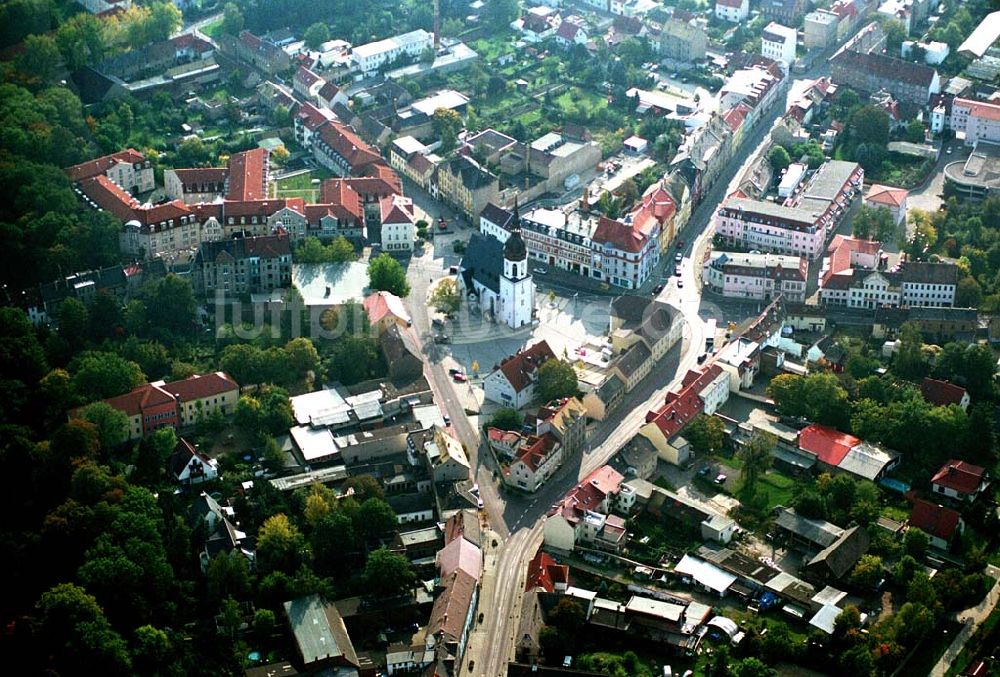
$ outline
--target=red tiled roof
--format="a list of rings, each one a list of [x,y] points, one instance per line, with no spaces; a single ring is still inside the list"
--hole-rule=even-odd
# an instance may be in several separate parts
[[[125,150],[104,156],[70,167],[65,170],[71,181],[75,182],[105,174],[115,163],[122,162],[133,164],[144,162],[146,158],[139,151],[130,148]]]
[[[538,588],[550,593],[554,592],[556,583],[568,583],[569,569],[568,565],[560,565],[549,555],[540,549],[535,556],[529,563],[524,591],[528,591]]]
[[[364,219],[364,213],[359,193],[354,188],[351,182],[346,179],[327,179],[321,186],[320,196],[321,204],[333,207],[335,212],[357,220]],[[313,204],[306,207],[307,212]]]
[[[561,514],[564,518],[571,522],[577,522],[584,512],[598,510],[605,497],[613,493],[617,493],[624,478],[621,474],[609,465],[605,465],[595,470],[572,489],[549,511],[549,515]]]
[[[406,311],[400,298],[387,291],[378,291],[365,298],[363,302],[363,306],[368,315],[370,324],[375,326],[383,319],[388,316],[397,317],[401,319],[405,322],[409,322],[410,316]]]
[[[216,202],[214,203],[200,203],[191,206],[192,210],[199,222],[203,223],[210,218],[214,218],[220,221],[223,219],[223,204]]]
[[[300,67],[295,73],[294,78],[295,82],[300,83],[307,88],[322,80],[322,78],[310,69],[305,67]]]
[[[174,399],[170,394],[159,387],[151,384],[144,384],[125,394],[102,400],[114,409],[124,412],[129,417],[140,415],[144,408],[173,403]]]
[[[975,493],[981,484],[986,471],[983,467],[970,464],[964,461],[952,459],[942,466],[932,479],[932,484],[951,489],[961,494],[969,495]]]
[[[689,370],[682,380],[681,391],[668,393],[665,399],[665,403],[660,409],[648,412],[646,418],[646,423],[653,422],[664,436],[668,440],[681,431],[704,407],[704,402],[700,396],[701,392],[722,373],[721,367],[713,364],[700,370]]]
[[[320,137],[326,144],[344,158],[352,170],[356,172],[366,165],[381,161],[381,156],[369,146],[348,126],[336,120],[332,120],[327,124],[322,126],[319,131]]]
[[[234,154],[230,157],[228,169],[229,186],[226,198],[232,200],[258,200],[267,198],[267,191],[265,171],[268,153],[264,148],[258,148]]]
[[[488,440],[492,442],[496,442],[512,446],[517,444],[521,438],[521,435],[517,432],[491,427],[488,430]]]
[[[329,102],[340,92],[340,88],[332,82],[326,82],[318,92],[318,96],[322,99]]]
[[[853,276],[851,269],[851,259],[854,252],[869,255],[874,255],[878,253],[882,246],[879,242],[871,240],[864,240],[839,234],[833,238],[827,249],[830,259],[822,283],[823,288],[848,288],[842,285],[849,285]]]
[[[606,243],[621,251],[632,253],[641,252],[646,242],[646,237],[638,229],[631,225],[602,216],[601,217],[591,239],[593,242],[602,244]]]
[[[88,197],[100,208],[112,214],[122,221],[129,221],[136,218],[136,212],[139,208],[139,202],[103,174],[100,174],[80,181],[80,187],[84,194]]]
[[[993,103],[979,101],[956,97],[953,102],[953,107],[958,106],[969,107],[970,111],[970,116],[981,118],[993,121],[1000,121],[1000,105]]]
[[[181,402],[185,402],[223,394],[234,390],[238,390],[239,386],[232,378],[223,372],[219,371],[210,374],[202,375],[195,375],[182,380],[164,384],[160,387],[167,392],[176,396]]]
[[[563,20],[557,31],[556,35],[568,41],[574,41],[578,32],[581,30],[581,26],[573,22]]]
[[[229,199],[223,200],[223,211],[225,217],[244,217],[257,216],[262,218],[266,218],[285,207],[288,202],[284,199],[275,199],[270,199],[230,200]]]
[[[909,521],[910,526],[917,528],[931,536],[946,540],[950,540],[957,530],[960,520],[959,513],[948,508],[920,499],[915,499],[913,505]]]
[[[482,571],[482,554],[480,548],[465,538],[458,538],[452,540],[437,552],[437,563],[441,577],[445,578],[456,571],[463,571],[479,581]]]
[[[539,368],[549,359],[555,359],[555,355],[547,343],[543,340],[515,354],[504,359],[500,364],[499,368],[515,391],[520,392],[533,383]]]
[[[517,450],[518,460],[522,461],[532,472],[535,472],[553,452],[559,442],[553,435],[547,433],[541,437],[533,435],[528,437],[524,444]]]
[[[296,113],[296,117],[301,120],[304,126],[310,130],[314,130],[331,120],[335,119],[335,115],[329,109],[317,107],[311,103],[306,102],[301,105]]]
[[[136,217],[145,225],[158,224],[190,215],[193,211],[180,199],[165,203],[135,210]]]
[[[900,207],[905,201],[908,195],[908,191],[904,189],[875,184],[870,187],[869,192],[865,199],[870,202],[886,205],[892,207]]]
[[[397,224],[409,222],[413,223],[412,205],[408,199],[401,196],[392,195],[383,197],[380,201],[380,215],[382,224]]]
[[[966,394],[966,389],[946,381],[925,377],[921,384],[921,394],[926,401],[938,406],[945,406],[953,404],[959,405]]]
[[[724,114],[723,118],[726,123],[733,132],[737,131],[742,125],[747,115],[750,113],[751,109],[747,104],[740,102]]]
[[[403,193],[401,180],[396,172],[383,161],[380,161],[364,167],[361,172],[361,176],[353,178],[352,181],[359,184],[356,188],[360,193],[364,194],[364,190],[360,187],[360,182],[366,179],[371,180],[380,180],[388,188],[380,188],[381,191],[387,189],[397,194]]]
[[[799,441],[799,448],[813,454],[822,462],[831,466],[838,466],[851,449],[862,441],[851,435],[839,431],[834,428],[817,424],[812,424],[800,430]]]

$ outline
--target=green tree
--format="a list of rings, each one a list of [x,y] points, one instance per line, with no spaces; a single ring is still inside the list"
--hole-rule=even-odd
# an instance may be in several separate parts
[[[754,657],[748,657],[735,662],[731,667],[731,673],[733,677],[773,677],[776,673],[773,669],[769,667],[759,659]]]
[[[712,455],[721,451],[725,440],[725,428],[723,422],[716,417],[700,414],[685,428],[684,436],[691,444],[693,450],[699,455]]]
[[[257,609],[254,614],[253,627],[254,634],[259,642],[266,642],[272,635],[277,625],[275,613],[269,609]]]
[[[503,430],[520,430],[523,423],[523,418],[517,410],[512,408],[501,408],[495,412],[489,423],[490,426]]]
[[[37,605],[41,626],[40,631],[45,638],[56,667],[68,675],[79,670],[80,666],[86,665],[88,670],[107,675],[124,675],[130,672],[131,665],[126,643],[111,626],[94,596],[90,595],[81,587],[67,582],[57,585],[42,595]]]
[[[129,439],[129,420],[125,413],[112,407],[104,402],[94,402],[83,409],[80,415],[83,419],[93,424],[96,428],[101,449],[106,453],[118,448]]]
[[[397,527],[397,516],[389,504],[377,497],[370,497],[360,504],[352,517],[355,532],[368,541],[392,532]]]
[[[227,553],[220,553],[210,559],[206,573],[206,584],[210,603],[217,604],[227,597],[239,599],[246,599],[251,591],[250,573],[246,557],[238,551]]]
[[[865,105],[852,113],[848,127],[852,139],[858,144],[872,144],[884,148],[889,140],[889,117],[887,112],[878,106],[870,105]]]
[[[408,560],[404,556],[393,552],[383,547],[376,550],[369,554],[362,575],[366,590],[372,595],[378,597],[388,597],[410,591],[416,577]]]
[[[935,623],[933,614],[929,609],[919,604],[907,602],[899,610],[893,619],[896,638],[899,643],[907,647],[915,646],[932,631]]]
[[[927,366],[924,359],[922,350],[923,346],[923,340],[919,326],[912,322],[906,322],[901,326],[899,338],[900,344],[894,359],[893,370],[899,377],[910,379],[919,378],[925,374]]]
[[[348,565],[358,548],[358,542],[353,523],[350,518],[340,512],[327,513],[315,526],[311,535],[311,542],[315,559],[316,572],[322,575],[335,575],[342,572]]]
[[[113,353],[89,351],[79,355],[70,365],[73,389],[81,399],[88,402],[124,394],[145,382],[146,378],[137,364],[126,360]]]
[[[406,279],[406,272],[398,260],[386,253],[382,253],[370,260],[368,267],[369,285],[371,289],[388,291],[400,297],[405,297],[409,295],[410,287]]]
[[[895,241],[896,224],[889,209],[883,206],[875,206],[863,205],[858,211],[852,222],[853,236],[863,239],[874,239],[881,242],[891,242]]]
[[[357,257],[354,247],[343,235],[339,235],[330,242],[326,247],[330,263],[339,263],[354,261]]]
[[[190,280],[172,273],[153,281],[144,287],[143,294],[148,307],[153,310],[146,316],[151,325],[178,334],[190,334],[193,329],[195,312],[197,305]]]
[[[852,584],[868,589],[874,589],[884,576],[884,566],[881,558],[875,555],[863,555],[855,565],[851,573],[850,578]]]
[[[791,163],[791,159],[787,151],[779,145],[774,145],[768,153],[768,160],[772,168],[776,174],[781,172],[787,168]]]
[[[889,53],[898,54],[903,41],[907,39],[907,30],[900,20],[893,19],[884,19],[881,23],[886,36],[886,46]]]
[[[776,443],[776,438],[769,433],[757,433],[738,451],[742,462],[742,492],[748,503],[752,504],[756,494],[758,481],[766,472],[773,462],[773,453]]]
[[[149,37],[151,41],[160,41],[169,39],[182,25],[182,16],[180,11],[172,1],[155,2],[149,5]]]
[[[462,126],[462,121],[461,117],[455,110],[446,108],[439,108],[433,112],[432,120],[433,128],[435,134],[441,141],[440,153],[443,155],[451,152],[457,146],[457,136]]]
[[[924,532],[917,528],[911,527],[906,532],[904,539],[904,547],[907,554],[918,560],[922,559],[925,555],[930,544],[929,537]]]
[[[918,120],[914,119],[906,126],[906,140],[913,143],[923,143],[925,139],[925,129],[923,123]]]
[[[257,539],[257,567],[264,574],[274,571],[280,571],[291,575],[296,571],[306,555],[306,543],[304,538],[298,530],[282,512],[267,519],[260,528]]]
[[[491,0],[484,6],[483,17],[486,22],[495,29],[506,30],[511,22],[517,19],[520,11],[519,1],[515,0]]]
[[[330,31],[329,27],[326,23],[316,22],[309,26],[303,34],[303,38],[306,45],[309,49],[318,50],[322,44],[330,40]]]
[[[65,340],[70,347],[79,347],[84,345],[90,333],[90,317],[89,312],[84,304],[76,298],[69,297],[63,300],[59,307],[59,336]]]
[[[245,22],[244,16],[238,5],[232,2],[227,2],[224,7],[223,14],[223,21],[221,27],[221,31],[226,34],[233,35],[237,35],[243,30]]]
[[[354,499],[362,504],[370,498],[384,499],[385,492],[380,482],[371,475],[365,474],[351,476],[343,483],[343,492],[353,492]]]
[[[376,340],[368,336],[360,336],[348,335],[337,340],[331,349],[331,357],[327,363],[327,373],[334,379],[345,385],[351,385],[374,377],[384,371]]]
[[[446,278],[439,281],[429,299],[431,304],[437,311],[445,313],[454,313],[458,311],[461,301],[461,296],[456,281],[450,278]]]
[[[168,672],[173,662],[172,660],[173,646],[167,633],[160,629],[148,624],[136,628],[134,635],[132,658],[134,668],[141,674],[159,674],[163,672]]]
[[[977,308],[981,303],[983,299],[983,292],[982,287],[974,277],[970,276],[966,276],[958,281],[955,297],[955,306],[966,308]]]
[[[295,374],[300,377],[304,376],[308,373],[317,371],[320,364],[320,356],[312,341],[307,338],[301,337],[290,340],[284,347],[284,350],[287,355],[288,363]]]
[[[538,377],[537,390],[540,398],[544,403],[557,399],[576,396],[579,392],[578,377],[572,365],[564,360],[551,359],[542,364],[538,371]]]
[[[826,519],[826,505],[823,496],[816,492],[810,489],[805,489],[794,498],[793,506],[798,514],[810,519]]]
[[[23,73],[44,83],[52,82],[58,74],[62,56],[54,38],[49,35],[30,35],[24,40],[23,50],[17,60],[18,68]]]

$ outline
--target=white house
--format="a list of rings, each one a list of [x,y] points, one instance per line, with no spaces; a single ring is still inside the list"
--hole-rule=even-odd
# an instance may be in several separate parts
[[[787,69],[795,62],[797,34],[796,29],[784,26],[775,22],[771,22],[764,29],[761,36],[762,41],[761,46],[762,55],[776,61],[782,62]]]
[[[544,340],[504,359],[496,369],[484,379],[484,395],[487,400],[509,407],[517,409],[525,406],[533,400],[535,395],[534,389],[537,382],[539,369],[548,359],[555,359],[555,355]]]
[[[543,485],[561,465],[564,457],[564,447],[551,433],[540,436],[533,435],[524,440],[521,447],[515,452],[516,458],[504,471],[504,482],[510,486],[529,492],[533,492]]]
[[[354,47],[353,52],[353,58],[357,68],[365,75],[369,75],[377,71],[384,66],[403,56],[414,58],[418,57],[424,49],[433,46],[433,36],[422,28],[408,33],[378,41]]]
[[[945,463],[939,470],[932,479],[932,490],[935,494],[942,495],[961,501],[972,502],[985,491],[989,484],[989,475],[983,467],[973,465],[963,461],[952,459]]]
[[[415,226],[412,199],[399,195],[389,195],[382,198],[380,202],[381,230],[381,242],[382,250],[392,253],[401,252],[412,252],[415,238]]]
[[[745,21],[749,15],[749,0],[716,0],[715,10],[715,14],[718,19],[734,23],[739,23]]]
[[[180,438],[168,462],[170,473],[174,480],[182,484],[196,484],[217,479],[218,475],[218,463],[201,452],[184,438]]]

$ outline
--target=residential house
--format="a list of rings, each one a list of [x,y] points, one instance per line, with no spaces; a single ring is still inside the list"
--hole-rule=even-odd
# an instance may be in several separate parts
[[[293,77],[293,91],[307,101],[315,101],[319,92],[326,83],[320,76],[305,66],[300,66],[296,71]]]
[[[545,544],[553,548],[569,552],[573,550],[578,541],[591,547],[618,552],[625,543],[624,521],[619,517],[609,514],[614,507],[624,477],[611,467],[607,465],[597,469],[568,492],[548,513],[543,527]]]
[[[872,481],[878,481],[889,470],[900,462],[898,454],[885,450],[878,446],[861,440],[856,437],[839,431],[834,428],[817,424],[812,424],[799,431],[799,449],[815,457],[819,468],[831,472],[838,471],[847,472]]]
[[[966,411],[970,403],[970,396],[965,388],[946,381],[925,377],[921,384],[921,394],[925,400],[936,406],[956,405]]]
[[[686,466],[692,461],[692,452],[689,444],[681,435],[683,429],[699,414],[712,415],[729,397],[729,375],[719,366],[714,364],[699,371],[689,371],[684,377],[680,390],[668,392],[663,406],[646,414],[646,421],[636,434],[650,442],[660,459],[678,466]]]
[[[247,30],[242,30],[238,36],[224,34],[218,38],[221,50],[236,59],[263,71],[269,75],[275,75],[289,70],[292,65],[291,58],[283,49],[268,39],[258,36]]]
[[[168,169],[164,171],[164,190],[168,197],[174,200],[178,199],[189,205],[205,202],[213,202],[221,197],[226,191],[227,168],[183,168],[181,169]]]
[[[659,49],[661,57],[675,61],[689,63],[705,59],[708,39],[706,30],[698,18],[691,14],[675,9],[674,14],[663,26],[660,37]]]
[[[203,417],[218,412],[226,416],[234,412],[239,393],[239,386],[224,371],[205,375],[195,375],[188,378],[168,383],[161,380],[142,385],[123,395],[100,400],[113,408],[125,414],[128,419],[128,439],[134,440],[162,427],[184,428],[195,424]],[[69,412],[72,419],[82,415],[82,407]]]
[[[906,221],[908,190],[877,184],[873,184],[869,189],[865,202],[876,207],[885,207],[889,210],[897,227],[901,226]]]
[[[749,0],[716,0],[715,5],[715,14],[718,19],[734,23],[740,23],[744,21],[748,18],[750,5]]]
[[[582,449],[585,441],[587,417],[585,405],[578,399],[574,397],[552,401],[539,408],[536,418],[536,433],[540,436],[551,434],[559,441],[567,454],[574,454]]]
[[[478,583],[482,575],[483,557],[480,548],[465,538],[456,538],[447,543],[436,555],[436,561],[441,579],[445,579],[456,571],[460,571],[470,576]]]
[[[154,168],[151,162],[140,152],[132,148],[104,156],[70,167],[65,170],[71,182],[76,183],[102,175],[106,177],[121,189],[133,195],[150,191],[155,188]]]
[[[395,325],[401,329],[405,329],[412,325],[412,320],[401,298],[387,291],[376,291],[364,299],[363,307],[367,314],[369,324],[376,334],[380,335],[391,326]]]
[[[806,563],[806,572],[813,578],[825,581],[834,581],[842,579],[850,572],[861,557],[867,552],[870,545],[870,537],[863,526],[855,526],[846,530],[832,543],[821,550]]]
[[[424,441],[423,453],[431,472],[434,482],[467,480],[470,476],[470,465],[462,444],[442,427],[433,425],[430,436]]]
[[[531,435],[524,438],[518,436],[520,444],[514,451],[512,463],[503,468],[502,472],[504,484],[532,494],[544,484],[561,465],[566,454],[564,447],[553,434]]]
[[[964,523],[959,513],[949,508],[918,498],[913,501],[908,525],[921,530],[929,537],[931,547],[948,552],[955,539],[964,529]]]
[[[525,586],[525,591],[539,590],[549,593],[566,591],[569,580],[569,566],[559,564],[547,553],[540,549],[528,564]]]
[[[484,380],[484,397],[503,406],[519,409],[531,402],[535,396],[535,388],[538,378],[538,370],[548,359],[555,359],[555,355],[545,341],[541,341],[504,359]]]
[[[773,254],[747,254],[727,252],[715,252],[705,264],[702,275],[703,282],[714,291],[727,297],[755,299],[769,301],[781,294],[788,302],[804,302],[807,283],[808,263],[806,258]]]
[[[955,132],[963,132],[966,146],[975,146],[981,141],[992,143],[1000,143],[1000,104],[988,101],[982,101],[956,97],[951,104],[950,128]]]
[[[591,236],[591,244],[593,255],[592,277],[626,289],[637,289],[649,278],[659,260],[660,249],[659,224],[656,220],[647,221],[650,232],[643,232],[639,226],[628,218],[624,221],[615,220],[602,216]]]
[[[361,665],[342,617],[334,604],[325,602],[318,593],[286,602],[283,606],[294,638],[298,653],[304,667],[311,670],[321,669],[336,674],[344,670],[356,671]]]
[[[242,295],[270,292],[291,286],[291,251],[288,235],[278,234],[201,243],[191,268],[194,285],[198,293],[206,296],[218,293],[229,295]]]
[[[773,21],[764,28],[761,37],[761,51],[762,55],[775,61],[783,63],[786,69],[791,67],[795,60],[797,41],[797,30]]]
[[[248,559],[251,567],[256,556],[250,548],[246,533],[236,528],[239,524],[232,506],[222,506],[214,499],[203,491],[193,502],[189,511],[189,525],[196,534],[205,534],[199,554],[200,567],[203,573],[207,572],[211,559],[219,555],[237,552]]]
[[[392,323],[379,337],[379,344],[387,365],[389,378],[393,383],[400,384],[413,383],[423,376],[424,358],[410,330]]]
[[[629,392],[650,373],[653,368],[681,337],[683,323],[679,321],[679,312],[671,305],[644,296],[624,295],[612,300],[609,322],[610,352],[608,370],[618,375],[625,387],[625,391]]]
[[[797,26],[808,6],[807,0],[762,0],[760,7],[760,11],[765,20],[781,23],[786,26]]]
[[[984,495],[990,483],[989,475],[985,468],[971,464],[961,460],[951,459],[944,464],[934,476],[931,481],[933,493],[937,496],[945,496],[961,502],[970,503],[975,501],[979,496]]]
[[[475,578],[460,569],[441,579],[442,590],[435,600],[426,630],[426,637],[454,659],[455,664],[461,664],[475,614],[479,592],[479,587]]]
[[[902,103],[921,107],[926,106],[932,95],[940,92],[940,76],[934,68],[921,64],[905,61],[881,54],[857,52],[849,49],[842,49],[831,61],[832,66],[831,77],[834,83],[848,86],[861,92],[874,93],[885,90]]]
[[[433,36],[425,30],[419,29],[389,38],[361,45],[355,46],[352,52],[355,68],[367,77],[403,59],[415,59],[420,56],[425,49],[433,48],[434,44]]]
[[[805,15],[804,24],[804,45],[807,50],[814,49],[825,49],[836,43],[840,16],[834,12],[827,9],[817,9]]]
[[[331,81],[324,84],[317,92],[316,98],[320,105],[332,110],[337,106],[344,107],[348,106],[350,100],[343,90]]]
[[[437,192],[443,200],[460,211],[470,220],[476,218],[487,205],[498,200],[499,194],[499,182],[497,176],[470,157],[459,155],[439,165],[434,180]]]
[[[380,202],[381,242],[382,250],[391,253],[408,253],[413,251],[416,234],[412,199],[401,195],[386,195]]]
[[[310,102],[303,102],[296,110],[293,119],[293,127],[295,139],[307,150],[311,150],[314,137],[322,127],[331,121],[337,119],[333,111],[325,107],[318,107]]]
[[[218,477],[218,462],[204,454],[195,446],[181,436],[167,462],[168,470],[172,478],[178,483],[184,485],[191,485],[214,480]]]
[[[573,16],[568,16],[563,19],[558,28],[555,34],[555,41],[562,48],[567,49],[576,45],[586,45],[590,38],[587,32],[585,22],[581,17]]]

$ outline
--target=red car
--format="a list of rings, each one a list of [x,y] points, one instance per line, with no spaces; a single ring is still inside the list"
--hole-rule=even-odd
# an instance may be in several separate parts
[[[677,241],[677,245],[676,245],[678,249],[683,249],[685,245],[685,240],[682,239]]]
[[[463,383],[467,382],[468,378],[464,373],[460,372],[455,372],[452,376],[455,382]]]

